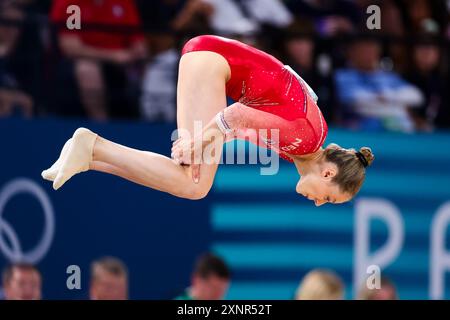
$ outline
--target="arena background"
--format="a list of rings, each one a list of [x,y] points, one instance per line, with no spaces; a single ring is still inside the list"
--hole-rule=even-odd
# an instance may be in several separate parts
[[[223,166],[219,169],[213,192],[203,201],[182,200],[102,174],[90,173],[76,177],[57,193],[40,178],[40,170],[54,159],[54,145],[61,145],[66,137],[78,126],[85,125],[116,141],[134,147],[168,154],[173,126],[119,123],[104,125],[75,121],[50,120],[37,121],[0,120],[2,160],[0,203],[2,227],[2,266],[5,262],[5,252],[30,257],[33,250],[44,248],[36,261],[43,273],[45,298],[86,298],[89,264],[96,257],[107,254],[119,257],[127,263],[131,273],[130,286],[132,298],[168,299],[174,297],[188,285],[194,257],[210,249],[224,257],[233,269],[233,280],[228,297],[239,299],[292,299],[300,278],[310,269],[324,267],[338,271],[346,281],[348,298],[352,296],[352,286],[357,264],[356,246],[367,245],[372,256],[400,233],[400,243],[381,271],[396,281],[400,297],[406,299],[422,299],[431,297],[430,283],[433,273],[444,275],[446,288],[450,283],[445,275],[446,267],[434,269],[449,254],[445,252],[449,239],[450,211],[450,173],[445,170],[450,160],[450,135],[446,133],[408,135],[385,133],[375,135],[332,129],[329,136],[345,145],[371,144],[378,160],[368,172],[367,181],[360,193],[351,203],[337,206],[327,205],[317,208],[310,201],[300,198],[294,191],[297,175],[293,167],[283,163],[277,176],[261,176],[257,165]],[[73,264],[80,265],[83,276],[82,291],[69,291],[66,286],[66,268]],[[31,184],[49,200],[52,208],[51,219],[46,217],[35,191],[27,191],[27,184]],[[367,210],[376,216],[372,219],[366,214],[369,234],[366,239],[358,228],[357,218]],[[433,231],[437,239],[435,244],[442,252],[432,257]],[[20,247],[16,248],[6,228],[7,223]],[[42,244],[46,233],[50,233],[48,248]],[[395,217],[389,225],[382,214]],[[15,185],[18,191],[5,199]],[[52,230],[50,220],[55,222]]]
[[[294,167],[283,160],[278,175],[261,176],[258,165],[226,165],[219,168],[212,192],[202,201],[183,200],[99,173],[89,173],[77,176],[56,193],[39,174],[54,161],[59,149],[76,128],[85,126],[112,140],[128,146],[169,155],[174,122],[114,118],[101,122],[71,114],[69,107],[58,114],[45,94],[58,96],[57,103],[70,102],[72,91],[61,93],[55,83],[32,79],[35,91],[29,90],[39,106],[32,118],[26,118],[16,113],[0,119],[0,269],[12,261],[25,260],[37,265],[43,276],[43,299],[88,299],[89,264],[101,255],[117,256],[127,264],[130,274],[130,299],[172,299],[187,287],[195,258],[203,252],[212,251],[223,257],[231,267],[233,276],[227,299],[292,299],[301,278],[311,269],[328,268],[337,272],[345,281],[347,299],[353,299],[369,264],[377,264],[396,285],[400,299],[448,299],[450,284],[447,272],[450,267],[450,133],[447,128],[437,126],[430,130],[410,132],[355,130],[330,119],[330,129],[326,143],[336,142],[345,147],[370,145],[377,158],[367,172],[366,183],[354,201],[341,205],[325,205],[318,208],[294,192],[298,176]],[[66,286],[66,267],[76,264],[82,269],[82,290],[68,290]],[[336,38],[318,35],[322,52],[332,52]],[[36,11],[40,14],[31,22],[48,26],[47,11],[41,8]],[[50,53],[45,64],[55,66]],[[44,58],[30,52],[34,59]],[[325,114],[335,115],[331,110],[324,110]],[[51,91],[39,91],[44,86]]]

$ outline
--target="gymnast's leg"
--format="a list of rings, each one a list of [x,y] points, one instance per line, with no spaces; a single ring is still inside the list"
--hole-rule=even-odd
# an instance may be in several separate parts
[[[96,135],[85,129],[80,129],[75,132],[70,145],[62,152],[61,156],[52,168],[43,172],[44,179],[54,180],[54,188],[57,189],[75,174],[89,169],[113,174],[145,186],[184,198],[197,199],[204,197],[211,188],[218,164],[202,164],[200,170],[200,180],[198,184],[193,183],[190,167],[177,165],[172,159],[159,154],[134,149],[114,143]],[[190,52],[181,57],[177,93],[177,120],[178,128],[187,130],[193,138],[194,130],[194,121],[201,121],[204,127],[220,110],[226,107],[225,84],[230,75],[229,65],[223,57],[213,52]]]

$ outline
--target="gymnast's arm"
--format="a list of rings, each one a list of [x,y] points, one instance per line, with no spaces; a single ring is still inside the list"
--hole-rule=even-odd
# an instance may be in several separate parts
[[[286,127],[290,122],[278,116],[268,112],[263,111],[250,107],[244,105],[238,102],[226,108],[222,112],[224,121],[229,126],[231,130],[246,129],[280,129]]]
[[[226,108],[216,115],[206,126],[202,131],[202,135],[186,142],[180,139],[175,142],[172,148],[172,158],[181,164],[199,164],[195,157],[200,158],[202,151],[212,143],[219,141],[220,143],[214,146],[221,148],[224,140],[224,136],[229,137],[235,137],[239,138],[239,132],[245,129],[251,129],[256,131],[251,132],[245,131],[246,135],[252,135],[256,139],[258,135],[257,130],[262,129],[269,130],[273,129],[278,130],[288,127],[290,122],[276,115],[270,113],[246,106],[240,103],[236,103]],[[256,140],[251,139],[254,143]]]

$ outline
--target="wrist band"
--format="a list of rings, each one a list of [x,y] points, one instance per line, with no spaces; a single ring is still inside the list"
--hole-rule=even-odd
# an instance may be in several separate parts
[[[225,134],[229,133],[233,130],[231,128],[226,121],[224,117],[224,112],[222,111],[215,116],[215,120],[217,125],[222,133]]]

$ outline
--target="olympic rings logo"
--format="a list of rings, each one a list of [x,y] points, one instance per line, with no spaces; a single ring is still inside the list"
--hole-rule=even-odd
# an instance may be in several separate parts
[[[43,189],[37,183],[25,178],[17,178],[5,185],[0,191],[0,252],[11,262],[25,262],[35,264],[41,260],[47,253],[49,249],[53,239],[55,229],[54,210],[49,198]],[[11,225],[4,219],[3,212],[8,201],[14,196],[21,193],[28,193],[34,196],[39,202],[43,210],[45,221],[43,234],[38,243],[31,249],[27,251],[23,251],[18,235]],[[5,239],[9,240],[6,243]]]

